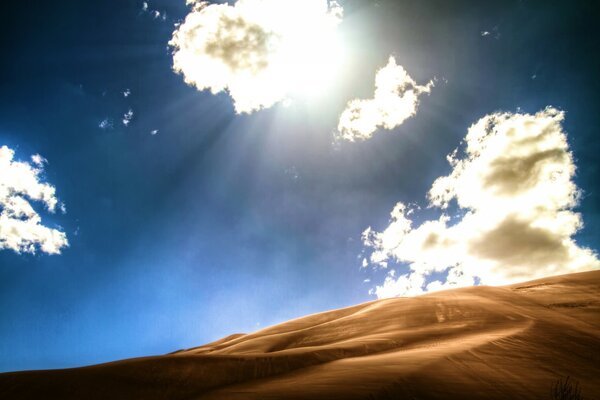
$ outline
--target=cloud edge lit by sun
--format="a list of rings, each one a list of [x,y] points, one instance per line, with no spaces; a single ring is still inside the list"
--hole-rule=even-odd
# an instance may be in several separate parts
[[[173,51],[173,70],[184,77],[185,82],[201,90],[209,90],[214,94],[226,91],[232,99],[236,113],[251,113],[298,96],[311,96],[320,94],[330,84],[341,67],[344,49],[337,35],[337,27],[343,19],[343,9],[336,1],[322,0],[239,0],[232,4],[210,4],[204,1],[188,0],[191,10],[184,20],[175,30],[169,43]]]
[[[576,243],[572,237],[583,227],[582,216],[573,210],[579,201],[581,191],[574,183],[575,165],[562,124],[565,116],[563,111],[549,107],[535,114],[496,113],[485,116],[468,129],[464,158],[459,158],[457,150],[448,157],[453,172],[435,180],[428,194],[430,206],[443,212],[439,219],[427,220],[414,227],[413,209],[402,203],[397,204],[391,214],[390,224],[380,232],[368,228],[363,234],[364,246],[372,252],[363,262],[363,267],[388,268],[389,272],[382,285],[378,285],[370,292],[380,298],[418,295],[427,292],[476,284],[501,285],[555,275],[600,268],[600,262],[595,252]],[[408,273],[398,275],[395,267],[389,268],[390,262],[408,264]],[[446,279],[426,283],[429,276],[446,272]],[[448,212],[448,207],[453,200],[458,208],[452,219]]]

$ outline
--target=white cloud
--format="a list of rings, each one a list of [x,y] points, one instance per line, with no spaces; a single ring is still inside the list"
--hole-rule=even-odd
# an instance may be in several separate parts
[[[112,129],[113,127],[113,123],[111,119],[107,118],[104,118],[98,125],[98,127],[103,130]]]
[[[129,126],[134,115],[133,110],[130,109],[123,115],[122,122],[125,127],[127,127]]]
[[[123,96],[126,98],[130,96],[131,95],[131,91],[128,87],[126,90],[122,92]]]
[[[377,72],[375,80],[375,91],[373,99],[354,99],[349,102],[340,117],[338,127],[339,137],[350,141],[370,139],[378,128],[393,129],[400,125],[407,119],[415,115],[419,102],[419,96],[425,93],[429,93],[434,85],[433,80],[424,85],[419,85],[411,78],[403,67],[396,64],[395,57],[390,57],[388,64]]]
[[[494,26],[491,31],[489,30],[484,30],[480,32],[481,37],[487,37],[496,39],[500,39],[501,35],[499,31],[499,30],[498,26]]]
[[[202,90],[209,90],[214,94],[225,91],[232,97],[236,111],[240,113],[249,113],[285,101],[289,96],[322,92],[339,71],[341,49],[336,36],[336,29],[342,18],[342,9],[337,2],[325,0],[239,0],[233,4],[212,4],[202,1],[187,0],[192,9],[185,20],[174,32],[170,44],[173,49],[173,69],[184,76],[185,82]]]
[[[158,19],[165,21],[167,17],[166,12],[160,12],[159,10],[151,9],[149,3],[147,2],[143,2],[142,5],[142,12],[145,13],[149,13],[155,20]]]
[[[32,162],[38,167],[43,167],[44,164],[47,163],[47,160],[40,155],[38,154],[34,154],[36,155],[32,155],[31,158]]]
[[[403,275],[395,279],[395,272],[393,269],[385,279],[383,285],[382,285],[370,290],[369,294],[373,294],[380,298],[387,298],[399,296],[413,296],[422,294],[422,286],[425,282],[425,277],[421,274],[415,273],[408,275]]]
[[[43,252],[50,254],[59,254],[63,247],[68,246],[68,242],[65,234],[57,229],[52,229],[42,225],[40,217],[29,202],[36,201],[43,203],[50,212],[54,212],[58,204],[54,187],[47,183],[41,182],[42,167],[46,160],[38,154],[32,156],[32,164],[25,162],[14,161],[14,151],[6,146],[1,146],[0,152],[0,250],[9,249],[19,253],[24,252],[35,253],[38,248]]]
[[[436,220],[428,220],[414,227],[409,209],[400,202],[392,211],[390,225],[380,233],[368,228],[363,235],[364,244],[371,249],[369,263],[386,265],[391,260],[410,264],[410,272],[397,278],[388,277],[382,286],[378,286],[373,292],[379,296],[412,295],[432,290],[473,285],[478,278],[483,284],[500,285],[548,276],[600,268],[600,263],[592,250],[578,246],[572,236],[583,227],[581,215],[573,211],[581,194],[573,181],[575,167],[562,126],[564,113],[553,108],[548,108],[533,115],[526,114],[498,113],[486,116],[470,127],[466,139],[465,158],[459,159],[456,151],[448,158],[453,169],[449,175],[438,178],[433,184],[428,194],[430,205],[446,212],[450,204],[455,202],[460,212],[456,221],[444,214]],[[435,281],[425,286],[424,276],[445,271],[449,273],[445,281]]]

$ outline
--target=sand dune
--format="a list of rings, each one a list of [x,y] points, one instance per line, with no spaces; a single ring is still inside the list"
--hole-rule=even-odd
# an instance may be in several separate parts
[[[551,385],[559,377],[568,375],[579,380],[585,399],[600,399],[600,271],[555,277],[506,287],[475,287],[441,292],[418,297],[381,300],[297,319],[249,334],[237,334],[203,346],[162,356],[128,360],[77,369],[0,374],[0,399],[143,399],[147,400],[242,399],[549,399]]]

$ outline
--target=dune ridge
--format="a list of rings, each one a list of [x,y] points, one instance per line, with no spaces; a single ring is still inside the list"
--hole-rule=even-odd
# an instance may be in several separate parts
[[[579,380],[585,399],[600,398],[600,303],[600,270],[548,278],[504,287],[473,287],[434,293],[412,298],[386,299],[303,317],[247,334],[235,334],[212,343],[162,356],[134,359],[75,369],[0,374],[0,398],[15,399],[59,398],[64,399],[289,399],[374,399],[381,398],[450,399],[503,399],[507,398],[536,399],[549,398],[551,385],[559,377],[567,375]]]

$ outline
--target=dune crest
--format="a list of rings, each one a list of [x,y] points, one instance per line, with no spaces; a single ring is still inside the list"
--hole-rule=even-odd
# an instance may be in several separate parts
[[[548,399],[552,384],[557,378],[568,375],[579,381],[585,398],[600,398],[600,285],[600,270],[554,277],[505,287],[470,287],[409,298],[386,299],[300,318],[249,334],[236,334],[206,345],[162,356],[128,360],[77,369],[0,374],[0,398],[15,399],[57,398],[66,399],[283,399],[375,399],[379,398],[456,399]]]

